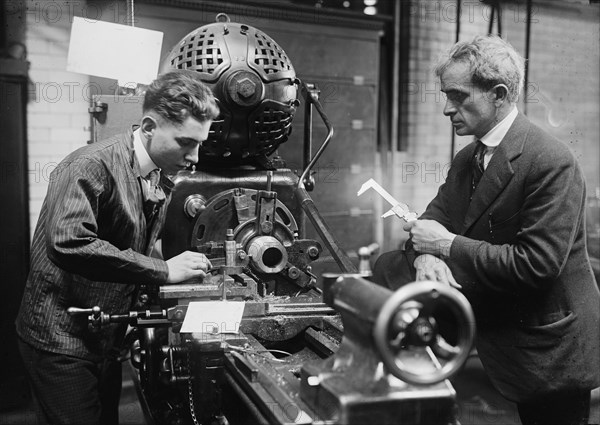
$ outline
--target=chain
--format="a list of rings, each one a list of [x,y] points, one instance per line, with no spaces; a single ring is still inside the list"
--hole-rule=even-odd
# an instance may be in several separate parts
[[[188,386],[189,404],[190,414],[193,421],[194,425],[200,425],[197,419],[195,412],[194,400],[193,395],[193,385],[192,381],[193,377],[192,373],[190,357],[190,350],[188,350],[187,355],[188,380]]]

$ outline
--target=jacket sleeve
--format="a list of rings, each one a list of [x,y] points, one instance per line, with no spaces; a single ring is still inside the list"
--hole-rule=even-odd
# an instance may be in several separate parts
[[[418,219],[423,219],[434,220],[441,224],[449,231],[455,234],[456,232],[446,211],[448,211],[447,198],[446,194],[447,194],[446,188],[449,183],[447,180],[445,183],[441,185],[435,198],[430,202],[425,211]]]
[[[520,213],[520,226],[513,243],[500,245],[461,236],[455,238],[451,247],[450,256],[451,269],[458,280],[495,291],[514,294],[519,292],[540,289],[551,280],[555,279],[562,273],[582,224],[585,200],[585,185],[580,168],[570,151],[566,149],[548,149],[539,154],[532,163],[523,181],[524,199]]]
[[[106,171],[102,163],[90,157],[75,157],[75,159],[63,161],[51,174],[48,192],[46,199],[48,211],[46,226],[46,250],[51,261],[64,270],[81,275],[90,280],[112,282],[158,284],[165,283],[168,275],[168,267],[165,261],[143,255],[130,248],[120,249],[98,236],[98,217],[101,203],[110,198],[109,184]]]
[[[451,223],[451,221],[446,211],[448,211],[447,200],[447,191],[446,189],[449,182],[448,180],[441,185],[436,196],[428,205],[424,213],[418,219],[423,219],[434,220],[441,224],[449,231],[453,233],[456,233]],[[411,268],[413,268],[414,261],[419,254],[414,248],[412,242],[412,238],[409,238],[406,243],[404,248],[406,257],[409,263]],[[448,175],[448,179],[452,179],[453,174],[451,169]]]

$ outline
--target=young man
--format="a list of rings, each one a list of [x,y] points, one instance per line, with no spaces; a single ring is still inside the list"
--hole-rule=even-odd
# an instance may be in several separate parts
[[[404,226],[411,235],[404,252],[385,253],[374,266],[374,281],[395,288],[412,280],[438,280],[458,288],[469,298],[475,313],[478,327],[477,344],[478,354],[492,382],[505,397],[516,402],[523,424],[586,424],[589,413],[590,390],[600,385],[600,348],[599,335],[600,297],[586,250],[584,221],[585,185],[581,170],[572,154],[564,144],[534,125],[517,111],[516,104],[523,82],[524,61],[510,45],[498,37],[490,36],[456,44],[436,68],[446,100],[444,111],[458,135],[473,135],[475,141],[456,154],[445,182],[420,219]]]
[[[80,148],[66,157],[53,172],[32,243],[31,268],[16,323],[20,346],[36,406],[39,422],[55,424],[117,424],[121,381],[121,364],[116,358],[126,327],[120,324],[107,326],[95,333],[88,330],[87,315],[68,315],[68,307],[87,308],[99,305],[106,314],[124,313],[135,305],[139,284],[157,285],[180,282],[195,277],[204,277],[210,263],[202,253],[185,252],[166,261],[149,256],[164,222],[172,184],[165,174],[173,173],[197,162],[199,145],[208,137],[209,127],[219,112],[212,92],[199,78],[199,74],[191,71],[177,71],[162,75],[151,84],[145,95],[140,125],[124,134]]]

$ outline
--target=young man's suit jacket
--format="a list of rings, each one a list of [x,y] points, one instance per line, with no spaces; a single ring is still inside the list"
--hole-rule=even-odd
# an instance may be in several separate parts
[[[446,262],[473,306],[477,323],[477,347],[480,358],[492,381],[505,397],[521,403],[546,392],[579,388],[590,389],[600,386],[600,296],[587,253],[584,229],[585,187],[584,178],[575,158],[565,145],[533,124],[520,113],[496,150],[470,202],[469,201],[475,143],[470,144],[458,153],[452,164],[445,182],[420,218],[435,220],[457,235],[451,246],[450,255]],[[414,278],[410,240],[406,251],[383,254],[374,267],[374,281],[394,288]]]
[[[145,215],[140,170],[133,148],[133,133],[129,132],[80,148],[66,157],[51,174],[48,190],[33,238],[31,254],[31,267],[16,324],[20,338],[37,349],[89,359],[99,359],[114,352],[112,345],[124,335],[125,326],[118,324],[106,325],[100,332],[90,332],[86,313],[72,316],[67,313],[68,307],[89,308],[99,305],[106,314],[122,314],[133,308],[139,284],[160,284],[166,281],[168,274],[167,262],[149,256],[164,222],[172,184],[164,175],[161,183],[167,194],[166,203],[151,217]]]

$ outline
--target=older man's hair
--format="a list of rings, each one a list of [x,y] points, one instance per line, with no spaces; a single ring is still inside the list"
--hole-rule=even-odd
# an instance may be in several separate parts
[[[505,84],[508,89],[508,100],[513,103],[517,101],[523,86],[525,61],[509,43],[497,36],[491,35],[487,36],[477,36],[470,42],[458,42],[449,50],[447,54],[441,57],[434,70],[436,76],[440,77],[451,64],[458,62],[469,63],[472,74],[472,83],[485,90],[489,90],[498,84]]]
[[[181,124],[190,116],[201,122],[213,120],[219,115],[219,109],[213,93],[209,87],[201,81],[199,72],[188,70],[178,70],[163,74],[153,81],[148,88],[144,97],[143,112],[153,111],[166,120],[172,123]]]

